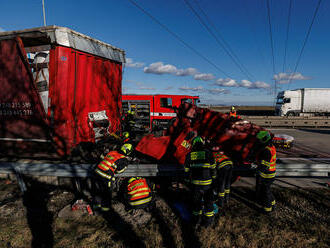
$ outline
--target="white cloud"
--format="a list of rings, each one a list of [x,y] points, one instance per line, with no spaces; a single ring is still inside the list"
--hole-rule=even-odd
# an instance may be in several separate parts
[[[260,81],[256,81],[255,83],[254,81],[254,87],[257,89],[269,89],[271,86],[268,84],[264,82]]]
[[[240,87],[249,88],[253,88],[253,83],[251,81],[247,80],[241,80]]]
[[[126,58],[126,65],[127,67],[136,68],[140,68],[144,66],[144,63],[140,62],[134,62],[132,58]]]
[[[177,76],[192,76],[198,73],[197,69],[193,68],[179,69],[175,66],[170,64],[165,64],[162,62],[155,62],[146,67],[144,67],[144,72],[147,73],[162,75],[163,74],[169,74]]]
[[[286,84],[293,80],[308,80],[312,78],[310,77],[304,76],[300,73],[299,72],[293,73],[286,73],[280,72],[282,73],[275,74],[273,78],[273,79],[277,81],[277,83],[282,84]]]
[[[186,69],[181,69],[177,70],[176,75],[179,76],[192,76],[198,73],[197,69],[193,68],[188,68]]]
[[[186,91],[203,92],[215,95],[222,94],[226,94],[230,93],[230,91],[225,89],[218,88],[208,89],[201,87],[203,86],[194,87],[182,86],[184,87],[180,87],[179,90]]]
[[[224,79],[221,78],[217,80],[216,81],[215,85],[226,87],[239,87],[239,84],[233,79],[228,78]]]
[[[4,30],[1,26],[0,28],[0,32],[5,32],[5,28]]]
[[[219,88],[216,88],[212,89],[208,89],[207,91],[208,93],[216,95],[221,94],[228,94],[231,92],[228,90]]]
[[[213,74],[209,74],[202,73],[194,75],[194,79],[197,80],[209,81],[214,79],[215,78]]]
[[[156,62],[151,64],[147,67],[144,67],[144,71],[145,73],[160,74],[174,74],[176,73],[178,69],[174,66],[169,64],[165,65],[164,66],[163,62]]]
[[[226,87],[240,87],[250,89],[269,89],[271,86],[267,83],[260,81],[252,82],[248,80],[241,80],[241,82],[237,82],[236,80],[229,78],[223,79],[221,78],[215,81],[214,85]]]
[[[192,91],[204,91],[204,88],[201,86],[196,87],[192,87],[182,86],[184,87],[180,87],[179,89],[185,91],[189,91],[187,90]]]

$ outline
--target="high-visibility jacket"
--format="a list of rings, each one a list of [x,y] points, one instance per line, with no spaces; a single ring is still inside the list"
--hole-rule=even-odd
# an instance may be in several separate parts
[[[271,145],[272,146],[266,146],[264,150],[260,152],[257,156],[257,166],[258,164],[257,172],[261,177],[266,178],[274,178],[276,174],[276,150],[275,146]]]
[[[213,155],[215,159],[216,164],[216,168],[219,169],[220,169],[227,165],[229,166],[233,166],[233,163],[228,156],[225,155],[221,152],[213,152]]]
[[[237,114],[235,110],[234,112],[230,112],[229,115],[231,117],[237,117]]]
[[[152,198],[151,190],[145,178],[139,177],[133,177],[128,180],[127,190],[128,204],[133,207],[141,207],[151,202]]]
[[[125,156],[116,151],[110,151],[104,158],[96,167],[95,169],[95,173],[96,173],[102,177],[109,180],[114,180],[114,177],[113,177],[115,173],[121,173],[125,170],[128,163],[128,162]]]
[[[215,161],[211,152],[207,150],[201,150],[199,151],[193,151],[187,154],[185,162],[185,169],[186,179],[188,179],[192,184],[202,186],[207,186],[211,185],[214,177],[215,168],[216,166]]]

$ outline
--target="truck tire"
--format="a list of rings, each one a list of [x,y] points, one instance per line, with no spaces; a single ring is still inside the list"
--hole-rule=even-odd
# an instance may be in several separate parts
[[[295,113],[290,111],[290,112],[287,113],[287,116],[290,117],[297,115]]]

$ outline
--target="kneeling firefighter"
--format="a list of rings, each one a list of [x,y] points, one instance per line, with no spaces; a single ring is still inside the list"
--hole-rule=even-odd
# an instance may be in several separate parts
[[[152,204],[154,199],[152,189],[151,183],[145,178],[139,177],[132,177],[127,180],[127,185],[125,189],[124,196],[125,203],[127,209],[148,209]]]
[[[132,152],[133,147],[130,145],[124,144],[119,151],[114,150],[109,152],[106,156],[104,156],[102,161],[94,167],[94,180],[93,187],[92,192],[93,190],[93,196],[96,210],[100,209],[102,211],[109,211],[111,202],[113,185],[115,181],[115,174],[119,174],[124,172],[127,167],[129,162],[128,157]]]
[[[187,154],[185,161],[185,180],[189,183],[191,187],[193,215],[194,220],[195,224],[199,224],[201,220],[203,225],[207,226],[213,223],[214,218],[213,195],[213,191],[212,184],[215,173],[215,161],[213,157],[212,152],[205,148],[205,141],[199,135],[192,140],[192,151]],[[203,200],[204,202],[204,210],[203,207]]]

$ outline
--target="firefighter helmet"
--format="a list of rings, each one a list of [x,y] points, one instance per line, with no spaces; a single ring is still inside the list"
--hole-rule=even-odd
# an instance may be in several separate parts
[[[123,131],[123,135],[122,133],[123,138],[128,139],[130,136],[129,132],[125,131],[124,133]]]
[[[124,143],[126,144],[123,144],[121,148],[121,152],[125,155],[129,156],[132,152],[133,150],[133,145],[129,143]]]
[[[270,133],[267,131],[259,131],[256,136],[257,138],[260,142],[260,143],[265,144],[269,142],[272,138]]]
[[[192,140],[192,147],[194,147],[198,145],[204,145],[205,143],[204,139],[202,137],[198,136],[196,137]]]

